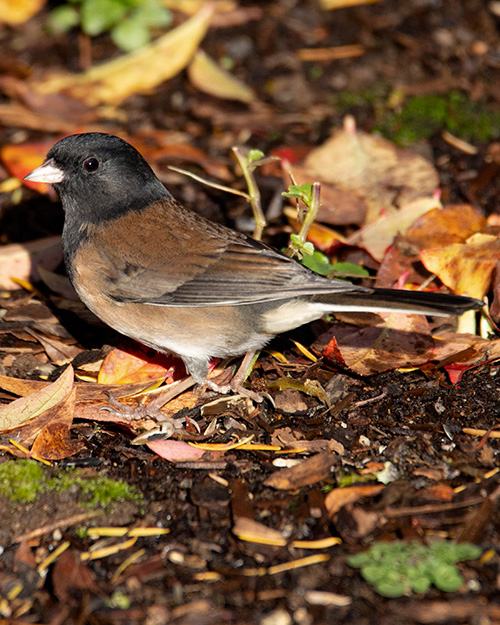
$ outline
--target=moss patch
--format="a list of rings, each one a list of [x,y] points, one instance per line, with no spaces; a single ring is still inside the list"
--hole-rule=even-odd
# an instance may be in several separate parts
[[[103,508],[108,509],[118,503],[130,501],[140,505],[142,498],[139,492],[133,487],[122,481],[99,476],[95,477],[84,478],[74,469],[61,470],[55,477],[49,477],[46,470],[38,463],[32,460],[10,460],[0,464],[0,496],[8,498],[13,502],[26,503],[32,503],[45,492],[50,491],[60,493],[75,488],[79,491],[78,500],[82,505],[94,508]]]
[[[460,138],[471,141],[487,142],[500,136],[500,113],[489,108],[482,103],[470,101],[463,93],[453,91],[446,95],[434,95],[418,96],[410,98],[403,107],[400,112],[387,115],[375,128],[400,145],[406,145],[430,136],[435,133],[445,129]]]

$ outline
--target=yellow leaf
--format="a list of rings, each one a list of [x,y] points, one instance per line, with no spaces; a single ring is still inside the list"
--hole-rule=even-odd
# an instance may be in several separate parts
[[[221,67],[203,51],[199,49],[188,68],[188,75],[193,85],[200,90],[213,96],[224,99],[231,99],[247,103],[252,101],[255,97],[253,91],[246,85]]]
[[[374,3],[380,0],[320,0],[320,5],[322,9],[327,10],[333,10],[342,8]]]
[[[6,23],[11,25],[15,25],[23,23],[31,18],[42,8],[46,1],[47,0],[0,0],[0,22]]]
[[[90,106],[105,104],[117,105],[133,94],[150,90],[177,74],[188,64],[208,29],[213,10],[213,3],[207,3],[196,15],[150,44],[138,50],[93,68],[83,74],[60,74],[34,84],[34,88],[42,94],[50,94],[64,91],[66,95],[82,100]]]
[[[500,259],[500,239],[490,235],[477,237],[472,237],[465,243],[456,243],[439,249],[435,248],[424,250],[420,253],[420,258],[427,270],[437,275],[443,283],[456,293],[482,299],[488,291],[491,284],[492,274]]]

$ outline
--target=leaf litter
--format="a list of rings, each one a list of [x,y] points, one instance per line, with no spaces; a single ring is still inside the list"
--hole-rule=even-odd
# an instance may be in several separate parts
[[[117,338],[82,309],[60,275],[41,269],[44,285],[24,296],[6,281],[0,339],[4,431],[0,439],[2,453],[48,461],[62,466],[74,462],[87,475],[100,469],[134,483],[146,496],[145,511],[133,506],[106,513],[106,520],[127,534],[100,539],[89,532],[96,523],[71,500],[65,504],[46,494],[1,525],[7,556],[0,570],[2,593],[15,579],[23,590],[0,605],[4,617],[26,614],[43,620],[39,605],[54,602],[60,618],[87,611],[84,595],[95,597],[92,618],[168,621],[206,617],[222,622],[262,622],[262,613],[308,623],[313,614],[326,622],[367,622],[405,616],[406,622],[442,622],[450,614],[457,623],[473,613],[496,618],[487,600],[497,592],[498,556],[487,547],[498,545],[498,525],[494,511],[498,503],[498,339],[489,337],[474,317],[464,335],[448,320],[436,323],[417,316],[390,315],[317,322],[306,331],[277,339],[269,353],[262,354],[249,380],[256,387],[268,380],[277,408],[187,391],[162,408],[165,419],[199,423],[201,432],[188,428],[166,440],[152,419],[131,420],[104,410],[108,392],[128,406],[147,401],[160,379],[170,383],[180,372],[174,363],[156,363],[152,355],[115,349]],[[330,139],[309,133],[316,148],[305,150],[291,169],[299,183],[322,180],[320,224],[311,230],[309,239],[323,250],[333,267],[342,261],[361,266],[371,274],[366,284],[451,290],[492,298],[493,322],[498,308],[496,223],[475,206],[451,202],[432,158],[419,156],[356,128],[351,119],[337,117]],[[192,87],[212,93],[211,100],[192,94],[180,104],[189,120],[184,137],[174,128],[131,131],[137,145],[158,168],[163,180],[180,186],[185,197],[206,206],[215,203],[165,170],[162,160],[169,151],[231,185],[241,183],[227,166],[229,146],[266,133],[266,128],[291,130],[285,145],[304,141],[296,124],[312,129],[316,114],[325,119],[325,107],[281,111],[293,71],[280,82],[280,92],[253,84],[259,104],[245,105],[250,90],[212,68],[208,85],[206,71],[191,74]],[[4,83],[9,100],[3,114],[22,128],[68,132],[95,129],[116,132],[129,114],[140,127],[141,100],[144,83],[123,81],[118,91],[110,91],[112,65],[103,64],[81,75],[66,73],[63,91],[38,76]],[[466,537],[486,549],[480,560],[459,565],[465,581],[459,599],[441,603],[439,592],[430,590],[409,609],[405,603],[383,601],[346,565],[345,556],[379,540],[459,541]],[[198,4],[197,35],[179,43],[178,62],[163,68],[182,82],[179,71],[195,53],[204,33],[210,58],[218,58],[208,26],[209,9]],[[12,175],[20,177],[32,157],[28,143],[10,134],[1,159]],[[477,161],[481,176],[471,177],[471,197],[488,197],[491,164]],[[139,525],[165,525],[171,531],[154,539],[127,533]],[[37,277],[27,268],[18,272],[10,265],[5,275],[28,288]],[[457,188],[468,183],[454,164],[463,158],[452,152],[447,171]],[[281,68],[268,37],[260,44],[267,53],[257,63]],[[230,23],[232,10],[246,27],[253,18],[232,6],[217,17]],[[271,189],[289,174],[287,167],[261,182]],[[28,306],[31,299],[55,313],[43,319]],[[268,232],[282,235],[289,227],[274,221]],[[188,145],[190,132],[197,136],[205,150]],[[236,65],[247,44],[242,38],[235,49]],[[377,67],[376,59],[365,49],[365,67]],[[52,591],[42,585],[41,572],[51,576]],[[129,442],[142,434],[149,449]],[[469,150],[467,164],[486,153]],[[49,115],[58,109],[64,112],[57,124]],[[32,537],[14,550],[15,537]],[[317,29],[316,48],[327,50]],[[48,569],[47,551],[53,552],[55,565]],[[131,57],[119,59],[118,67],[127,67]],[[162,107],[155,114],[168,127]],[[289,212],[290,227],[296,227],[296,216]],[[278,17],[268,12],[268,28]],[[169,95],[169,85],[153,88]],[[285,11],[280,23],[291,26]],[[51,509],[51,519],[39,511]]]

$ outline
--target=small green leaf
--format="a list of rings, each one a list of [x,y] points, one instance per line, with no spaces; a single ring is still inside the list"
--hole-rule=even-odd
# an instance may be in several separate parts
[[[402,580],[397,583],[393,583],[384,581],[379,583],[376,587],[377,592],[382,596],[388,598],[397,598],[402,596],[406,594],[408,590],[407,586]]]
[[[313,252],[308,255],[303,257],[301,263],[316,273],[321,275],[326,276],[332,273],[333,269],[333,265],[329,261],[328,257],[320,251],[313,248]],[[310,244],[309,241],[306,245]]]
[[[157,0],[142,0],[133,13],[132,19],[142,22],[145,26],[152,27],[163,27],[170,26],[172,22],[172,13],[167,9]]]
[[[265,154],[260,150],[256,149],[251,149],[248,153],[247,158],[249,163],[251,163],[259,160],[263,158],[264,158]]]
[[[79,24],[80,18],[77,8],[67,5],[62,5],[51,11],[49,18],[49,24],[52,31],[56,33],[68,32],[69,30]]]
[[[108,30],[123,19],[128,8],[119,0],[84,0],[81,9],[81,18],[82,28],[85,33],[92,37],[100,34]]]
[[[426,593],[429,589],[431,585],[431,581],[427,576],[423,576],[415,578],[411,582],[411,587],[413,592],[420,593]]]
[[[367,277],[371,274],[365,268],[353,263],[345,262],[333,263],[331,273],[334,273],[336,277],[348,276],[351,277]]]
[[[308,207],[311,201],[313,185],[310,183],[305,183],[302,185],[289,185],[287,192],[283,192],[281,196],[288,198],[302,199]]]
[[[464,580],[455,565],[443,563],[435,569],[433,579],[435,587],[445,592],[456,592],[464,582]]]
[[[129,19],[121,22],[114,27],[111,32],[111,36],[113,41],[118,47],[127,52],[129,52],[140,48],[147,44],[150,40],[150,33],[148,27],[140,21]]]
[[[439,589],[446,592],[453,592],[458,590],[464,581],[455,563],[464,559],[480,557],[481,550],[474,545],[465,543],[437,542],[427,546],[414,541],[409,543],[402,541],[394,541],[390,543],[375,543],[370,550],[350,557],[347,561],[349,565],[361,568],[361,574],[364,579],[375,586],[376,591],[380,594],[387,597],[395,597],[410,592],[426,593],[432,583]]]
[[[309,255],[309,256],[313,254],[315,250],[314,246],[312,242],[305,242],[301,249],[301,250],[304,254]]]

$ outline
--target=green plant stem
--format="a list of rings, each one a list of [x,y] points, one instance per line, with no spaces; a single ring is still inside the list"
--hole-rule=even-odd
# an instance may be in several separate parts
[[[303,223],[299,232],[300,242],[303,247],[307,241],[309,231],[318,214],[320,206],[320,196],[321,184],[318,182],[314,182],[313,185],[311,198],[311,202],[307,209]]]
[[[290,243],[285,253],[291,257],[298,254],[301,258],[302,254],[302,250],[306,243],[310,228],[316,219],[320,208],[320,200],[321,182],[314,182],[312,186],[311,198],[309,204],[306,204],[306,212],[300,229],[298,234],[299,240],[299,244],[297,245]]]
[[[259,190],[253,174],[253,167],[249,164],[248,160],[238,147],[233,147],[232,150],[235,157],[241,169],[247,185],[249,200],[253,213],[255,221],[255,227],[253,237],[257,240],[261,239],[263,230],[266,224],[265,217],[262,208],[260,191]]]

